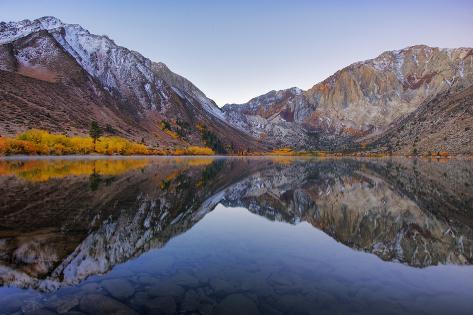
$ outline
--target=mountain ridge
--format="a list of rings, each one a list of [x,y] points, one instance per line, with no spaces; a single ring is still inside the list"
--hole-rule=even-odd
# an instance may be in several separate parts
[[[263,152],[287,147],[300,151],[315,150],[343,152],[363,151],[368,146],[371,151],[389,150],[393,147],[373,147],[377,142],[371,139],[382,138],[399,121],[416,111],[425,103],[450,89],[467,88],[473,84],[473,49],[464,47],[448,49],[417,45],[398,50],[384,52],[374,58],[353,63],[306,90],[295,87],[260,95],[243,104],[226,104],[221,108],[189,80],[173,72],[163,62],[154,62],[137,52],[118,45],[106,35],[95,35],[77,24],[67,24],[54,17],[43,17],[39,19],[0,23],[0,73],[2,80],[0,87],[0,132],[9,136],[33,127],[73,135],[87,133],[87,127],[92,119],[107,127],[110,134],[116,134],[151,146],[174,147],[193,145],[206,145],[221,153]],[[424,151],[434,151],[439,145],[438,141],[425,147]],[[449,150],[453,152],[471,153],[468,145],[465,150]],[[448,125],[443,128],[454,130],[453,126]],[[406,153],[402,148],[395,152]]]

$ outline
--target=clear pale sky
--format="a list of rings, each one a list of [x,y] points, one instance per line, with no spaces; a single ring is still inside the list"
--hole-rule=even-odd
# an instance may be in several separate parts
[[[233,1],[187,0],[145,1],[29,0],[0,0],[0,21],[13,21],[36,18],[47,15],[55,16],[67,23],[76,23],[99,35],[107,35],[118,44],[137,51],[154,61],[163,61],[174,71],[188,78],[218,104],[246,102],[251,98],[275,89],[282,89],[294,86],[306,89],[342,68],[354,62],[375,57],[384,51],[398,49],[417,44],[424,44],[440,47],[473,47],[473,1],[463,0],[375,1],[243,0]]]

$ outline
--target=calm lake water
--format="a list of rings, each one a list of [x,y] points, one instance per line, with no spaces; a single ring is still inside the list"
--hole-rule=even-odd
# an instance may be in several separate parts
[[[450,160],[390,159],[213,158],[97,158],[0,160],[0,314],[360,314],[473,314],[473,161]]]

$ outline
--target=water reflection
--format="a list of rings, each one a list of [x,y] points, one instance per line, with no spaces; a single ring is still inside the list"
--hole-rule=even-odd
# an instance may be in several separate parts
[[[472,277],[473,247],[473,162],[453,160],[446,163],[424,160],[392,159],[367,160],[341,159],[335,160],[244,158],[163,158],[117,159],[37,160],[0,160],[0,284],[0,312],[10,313],[35,311],[59,313],[78,311],[89,313],[229,313],[296,314],[327,313],[416,313],[430,309],[429,313],[468,312],[473,306],[473,282],[465,280]]]

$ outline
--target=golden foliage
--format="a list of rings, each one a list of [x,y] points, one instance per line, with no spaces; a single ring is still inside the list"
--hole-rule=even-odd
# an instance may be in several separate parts
[[[19,177],[29,181],[45,181],[54,178],[62,178],[68,176],[88,176],[92,174],[109,175],[118,175],[130,170],[143,168],[150,163],[150,159],[99,159],[93,160],[36,160],[14,161],[0,161],[0,175],[6,175]]]
[[[181,137],[176,132],[171,129],[173,129],[170,122],[166,120],[162,120],[159,124],[159,128],[165,133],[174,139],[178,139]]]
[[[163,132],[170,136],[170,137],[174,139],[178,139],[180,138],[178,134],[175,132],[171,130],[165,129],[163,129]]]
[[[187,160],[187,164],[192,167],[202,166],[206,166],[211,164],[215,159],[213,157],[210,157],[206,158],[194,158]]]
[[[144,145],[116,136],[112,136],[100,137],[97,141],[94,149],[93,139],[89,137],[69,137],[65,135],[57,134],[52,134],[46,131],[33,129],[20,134],[15,138],[0,137],[0,155],[16,155],[20,154],[33,155],[51,155],[88,154],[95,153],[107,155],[205,155],[214,155],[215,153],[211,148],[198,146],[160,150],[151,149]]]
[[[322,151],[294,151],[293,149],[289,148],[281,148],[273,150],[268,154],[270,155],[283,156],[311,156],[324,157],[330,155],[336,155],[336,153],[330,153]]]
[[[1,137],[0,140],[0,155],[4,155],[27,154],[49,154],[49,150],[47,146],[41,144],[37,144],[22,140]]]
[[[102,154],[110,155],[115,154],[123,155],[140,154],[145,155],[150,154],[153,152],[145,146],[145,145],[129,141],[123,138],[115,136],[110,137],[103,137],[99,138],[99,140],[96,144],[96,152]]]
[[[144,145],[133,142],[117,136],[103,137],[99,138],[95,146],[95,151],[92,138],[88,137],[69,137],[65,135],[57,134],[53,134],[42,130],[32,129],[21,134],[14,138],[0,138],[0,155],[30,154],[45,155],[89,154],[94,153],[109,155],[117,154],[122,155],[142,154],[145,155],[155,153]]]
[[[290,148],[280,148],[272,151],[271,154],[276,155],[294,155],[297,153]]]
[[[198,146],[187,146],[189,147],[173,149],[166,153],[172,155],[214,155],[215,153],[211,148]]]
[[[201,124],[202,123],[197,123],[196,126],[197,129],[202,132],[203,131],[206,129],[205,125]]]

